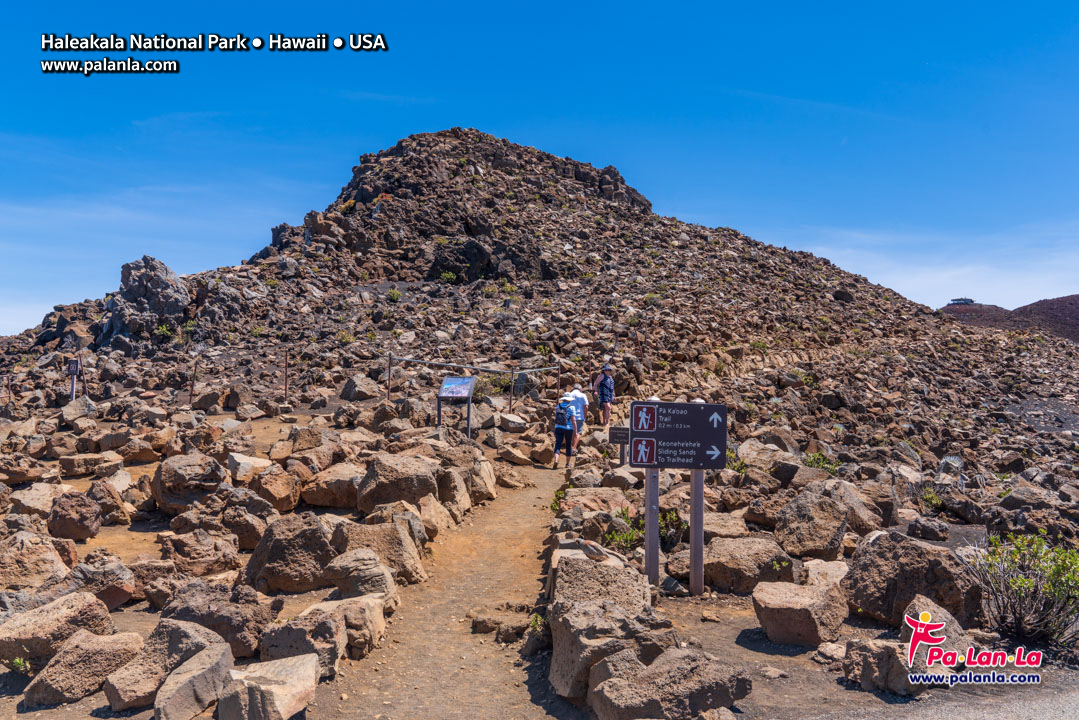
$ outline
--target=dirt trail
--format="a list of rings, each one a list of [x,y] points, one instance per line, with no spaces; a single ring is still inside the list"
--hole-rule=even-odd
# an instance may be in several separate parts
[[[540,555],[551,517],[548,505],[563,476],[551,470],[528,469],[523,472],[536,486],[517,490],[499,489],[499,498],[473,512],[466,523],[439,536],[432,545],[432,556],[424,562],[432,577],[425,583],[401,588],[401,605],[393,617],[383,646],[361,661],[342,661],[343,672],[334,683],[323,683],[307,713],[309,720],[348,718],[378,718],[385,720],[420,718],[588,718],[588,713],[557,698],[548,684],[546,655],[535,660],[522,658],[514,647],[501,647],[490,634],[473,634],[466,612],[473,607],[491,608],[504,600],[536,601],[543,587],[543,562]]]

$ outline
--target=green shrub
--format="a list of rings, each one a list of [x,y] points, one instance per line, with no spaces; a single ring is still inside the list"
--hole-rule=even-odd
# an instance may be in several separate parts
[[[351,343],[355,342],[355,337],[350,333],[344,330],[342,330],[337,332],[336,338],[339,344],[344,345],[353,344]]]
[[[1079,639],[1079,552],[1074,548],[1050,544],[1043,529],[1037,535],[1017,535],[1009,533],[1003,542],[998,536],[990,536],[988,547],[976,553],[972,559],[964,561],[981,589],[988,624],[994,630],[1021,639],[1067,646]]]
[[[747,469],[746,463],[738,457],[734,450],[728,448],[726,451],[726,468],[734,471],[740,474],[744,474]]]
[[[355,199],[350,199],[344,203],[340,206],[340,210],[342,214],[347,214],[353,211],[356,204]]]
[[[16,657],[7,663],[6,663],[11,670],[22,675],[30,676],[32,673],[30,665],[23,657]]]
[[[943,507],[943,501],[932,487],[926,487],[923,491],[921,497],[923,504],[928,508],[934,511],[940,511]]]
[[[658,304],[661,298],[657,293],[649,293],[644,296],[643,301],[646,306],[650,307],[654,306]]]
[[[168,325],[164,324],[159,324],[153,333],[156,337],[169,338],[173,337],[173,331]]]
[[[455,284],[457,280],[457,277],[455,273],[451,271],[443,271],[440,276],[441,281],[447,284]]]
[[[390,302],[395,303],[399,302],[402,297],[401,291],[396,288],[391,288],[387,293],[387,298]]]
[[[551,510],[556,514],[560,512],[560,505],[565,496],[565,491],[560,489],[555,492],[553,499],[550,505]]]
[[[804,461],[805,466],[813,468],[822,469],[826,470],[831,475],[835,475],[841,463],[830,459],[821,452],[806,454]]]

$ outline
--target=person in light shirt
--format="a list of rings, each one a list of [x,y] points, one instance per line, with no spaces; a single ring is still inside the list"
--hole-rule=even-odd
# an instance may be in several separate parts
[[[577,451],[581,438],[585,431],[585,427],[587,420],[587,413],[589,402],[587,395],[584,393],[580,384],[575,384],[573,390],[566,394],[573,399],[571,402],[574,408],[578,424],[578,430],[574,437],[573,444],[574,450]]]

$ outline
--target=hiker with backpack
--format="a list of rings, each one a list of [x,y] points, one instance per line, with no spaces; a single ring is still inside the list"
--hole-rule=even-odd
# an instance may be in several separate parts
[[[561,446],[565,444],[566,454],[566,468],[571,467],[573,463],[574,439],[579,427],[572,396],[568,394],[562,396],[554,411],[554,456],[553,467],[557,469]]]
[[[609,430],[611,411],[611,405],[615,400],[615,384],[613,378],[613,368],[609,363],[604,365],[601,373],[596,379],[593,384],[593,390],[597,397],[601,412],[601,420],[605,432]]]
[[[578,422],[578,427],[573,442],[575,452],[584,433],[588,415],[587,414],[589,403],[587,395],[583,392],[581,384],[577,383],[574,387],[567,395],[573,399],[572,403]]]

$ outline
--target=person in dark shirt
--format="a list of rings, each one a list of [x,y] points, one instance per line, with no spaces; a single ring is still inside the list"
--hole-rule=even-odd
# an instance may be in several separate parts
[[[605,432],[609,430],[611,410],[612,403],[615,402],[615,386],[613,376],[613,367],[609,364],[605,364],[601,373],[596,379],[593,385],[593,389],[598,401],[601,412],[601,421],[604,427]]]

